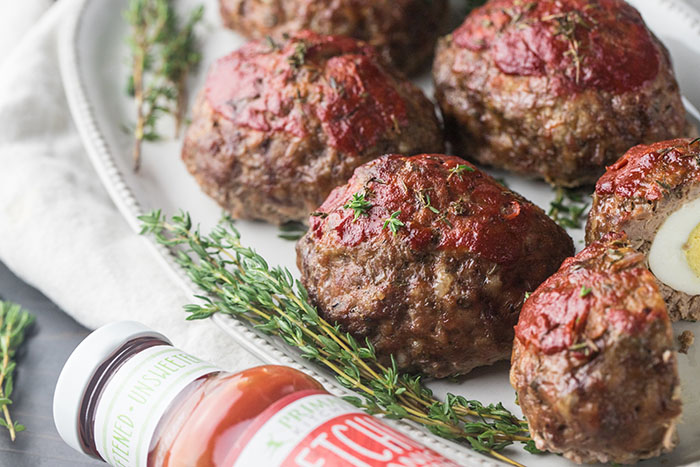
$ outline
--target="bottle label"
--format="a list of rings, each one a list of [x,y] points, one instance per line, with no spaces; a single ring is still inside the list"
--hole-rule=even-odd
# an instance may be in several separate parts
[[[95,442],[98,452],[107,463],[116,467],[146,467],[151,440],[159,420],[175,397],[190,383],[200,377],[221,370],[216,367],[169,345],[160,345],[148,348],[135,355],[125,362],[110,379],[103,392],[95,416]]]
[[[225,462],[226,466],[245,467],[257,465],[264,459],[267,467],[413,467],[420,466],[459,467],[438,453],[414,441],[339,398],[319,391],[303,391],[283,398],[264,411],[241,437]]]

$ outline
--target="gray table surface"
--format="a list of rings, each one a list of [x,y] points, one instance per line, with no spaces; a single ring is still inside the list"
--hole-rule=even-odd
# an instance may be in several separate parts
[[[0,262],[0,294],[3,298],[20,304],[35,314],[37,319],[33,329],[19,353],[11,412],[14,418],[26,426],[26,431],[19,433],[15,442],[11,442],[8,433],[4,428],[0,428],[0,467],[44,467],[101,466],[105,465],[75,451],[63,442],[59,436],[53,423],[52,410],[53,391],[61,368],[74,348],[89,332],[64,313],[39,292],[21,281]]]

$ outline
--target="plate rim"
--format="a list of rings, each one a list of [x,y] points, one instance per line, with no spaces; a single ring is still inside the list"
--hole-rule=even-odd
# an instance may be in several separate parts
[[[58,50],[59,68],[70,112],[86,152],[102,184],[120,213],[133,232],[138,234],[142,228],[138,219],[145,212],[117,165],[95,116],[93,107],[88,98],[81,71],[78,50],[78,37],[82,20],[92,0],[77,0],[75,7],[59,32]],[[290,349],[288,354],[270,343],[275,337],[260,335],[237,319],[214,314],[213,321],[235,340],[237,344],[266,363],[290,366],[315,378],[332,394],[340,396],[357,394],[340,385],[335,379],[323,373],[313,363],[302,364],[303,360]],[[394,427],[454,460],[484,467],[495,467],[509,465],[432,434],[412,422],[382,419]],[[166,271],[188,295],[193,296],[197,293],[196,285],[191,281],[185,271],[175,260],[174,251],[156,242],[154,237],[142,237],[157,260]],[[700,14],[683,0],[656,0],[660,5],[676,11],[700,37]],[[694,461],[678,467],[700,464]]]

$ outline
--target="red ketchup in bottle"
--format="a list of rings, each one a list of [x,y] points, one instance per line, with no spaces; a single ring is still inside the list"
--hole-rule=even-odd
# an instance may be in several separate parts
[[[71,447],[116,467],[202,467],[215,466],[238,467],[346,467],[457,466],[453,462],[402,434],[323,389],[322,385],[308,375],[288,367],[269,365],[248,369],[238,373],[225,372],[173,347],[166,337],[137,323],[125,321],[104,326],[87,337],[71,355],[59,377],[54,397],[54,419],[60,435]]]

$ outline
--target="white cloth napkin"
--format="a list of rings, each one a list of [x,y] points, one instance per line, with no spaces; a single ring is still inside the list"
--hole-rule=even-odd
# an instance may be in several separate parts
[[[37,288],[79,322],[92,329],[111,321],[129,319],[140,321],[166,335],[180,348],[230,370],[246,368],[261,363],[241,348],[212,322],[186,322],[182,306],[191,300],[155,259],[145,240],[130,230],[108,197],[88,159],[70,115],[61,81],[57,56],[58,30],[76,3],[72,0],[24,0],[0,2],[0,259],[17,275]]]

